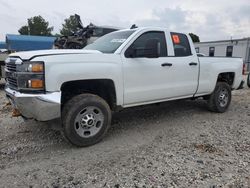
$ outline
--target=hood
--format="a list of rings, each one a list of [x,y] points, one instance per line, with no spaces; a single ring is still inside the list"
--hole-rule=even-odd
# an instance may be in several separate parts
[[[23,60],[31,60],[36,57],[43,56],[61,55],[70,54],[101,54],[102,52],[95,50],[62,50],[57,49],[53,50],[43,50],[35,51],[21,52],[10,54],[10,57],[18,57],[22,59]]]

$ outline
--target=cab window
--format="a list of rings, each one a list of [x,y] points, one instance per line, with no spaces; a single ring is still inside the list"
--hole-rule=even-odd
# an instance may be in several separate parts
[[[167,48],[165,36],[165,33],[160,31],[153,31],[151,32],[147,32],[138,37],[134,42],[127,50],[125,53],[125,55],[127,58],[131,58],[131,51],[136,51],[136,57],[142,57],[140,58],[146,57],[145,55],[148,47],[147,45],[150,40],[153,40],[158,41],[159,47],[159,57],[166,57],[167,55]],[[135,57],[134,55],[133,57]]]
[[[173,43],[175,55],[177,57],[189,56],[192,55],[190,46],[188,38],[185,34],[177,33],[175,33],[171,32],[171,36]]]

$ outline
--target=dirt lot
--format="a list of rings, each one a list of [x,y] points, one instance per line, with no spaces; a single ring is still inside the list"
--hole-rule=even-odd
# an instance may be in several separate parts
[[[130,187],[232,187],[250,187],[250,88],[239,91],[234,91],[232,104],[228,112],[221,114],[212,113],[207,111],[204,101],[180,101],[126,110],[114,116],[111,130],[102,142],[94,146],[86,148],[77,148],[64,141],[58,130],[55,122],[51,123],[25,122],[20,118],[11,118],[11,107],[5,106],[6,102],[3,89],[4,85],[0,83],[0,187]]]

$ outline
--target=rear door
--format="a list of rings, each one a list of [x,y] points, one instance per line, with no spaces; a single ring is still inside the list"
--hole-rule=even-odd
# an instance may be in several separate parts
[[[173,92],[173,96],[180,97],[186,97],[194,95],[196,91],[198,86],[199,74],[199,63],[195,50],[191,41],[191,38],[184,34],[180,33],[176,33],[170,32],[170,39],[172,41],[173,51],[171,55],[170,54],[167,61],[173,65],[171,69],[168,73],[172,82],[171,88],[170,88]]]

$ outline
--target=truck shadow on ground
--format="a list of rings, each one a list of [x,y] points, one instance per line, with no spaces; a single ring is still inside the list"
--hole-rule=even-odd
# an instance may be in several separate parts
[[[144,106],[126,109],[122,111],[113,114],[112,124],[110,129],[104,140],[108,142],[113,142],[123,134],[123,131],[133,132],[135,129],[143,131],[144,129],[148,129],[154,131],[152,125],[162,123],[166,124],[168,127],[168,122],[172,121],[173,122],[181,117],[192,120],[192,115],[197,114],[208,113],[205,101],[201,100],[194,101],[190,100],[180,100],[178,101],[168,102],[164,103]],[[38,126],[43,130],[37,133],[42,135],[37,137],[43,137],[47,139],[45,140],[51,139],[51,142],[56,144],[60,142],[60,146],[64,145],[63,147],[67,146],[72,147],[73,146],[64,139],[61,143],[62,136],[60,135],[61,127],[61,122],[57,121],[44,123],[34,122],[33,120],[32,127]]]
[[[129,130],[135,128],[144,128],[155,123],[168,123],[169,121],[173,121],[181,117],[183,117],[192,120],[192,115],[206,113],[210,113],[207,108],[205,100],[179,100],[177,101],[173,101],[162,103],[143,106],[125,109],[119,112],[114,113],[112,119],[111,127],[108,133],[107,137],[114,132],[119,132],[120,129],[125,130]],[[58,120],[54,120],[56,121],[46,123],[51,130],[61,130],[61,122]]]
[[[120,141],[120,138],[127,140],[131,136],[124,136],[124,132],[128,135],[140,132],[142,135],[147,131],[152,133],[152,135],[157,135],[156,131],[167,128],[170,121],[174,125],[177,119],[181,117],[191,121],[193,115],[207,113],[206,103],[201,100],[195,101],[185,100],[169,102],[158,104],[132,108],[124,110],[121,112],[114,114],[111,127],[103,141],[96,145],[83,149],[87,151],[95,150],[96,151],[111,147],[115,145],[120,146],[124,144]],[[57,152],[82,149],[75,147],[65,140],[58,129],[55,125],[60,127],[60,122],[57,121],[44,123],[33,121],[22,121],[20,120],[18,125],[12,117],[10,121],[12,125],[7,126],[17,126],[14,130],[3,138],[3,142],[8,144],[6,149],[3,143],[0,147],[4,148],[3,152],[14,149],[9,147],[13,147],[18,150],[12,155],[4,154],[2,157],[6,159],[4,163],[7,163],[18,157],[19,158],[29,155],[38,155],[38,154],[46,151]],[[175,126],[180,126],[177,122]],[[141,139],[144,139],[143,135]]]
[[[114,114],[113,120],[112,127],[126,126],[129,130],[131,124],[131,126],[137,125],[143,127],[145,123],[145,122],[153,124],[157,121],[158,122],[166,122],[170,120],[175,120],[175,118],[177,118],[181,116],[191,117],[192,113],[200,113],[207,112],[206,104],[205,101],[201,100],[194,101],[190,100],[177,100],[179,101],[174,101],[157,104],[150,105],[146,106],[132,108],[126,109],[124,111],[117,113]]]

